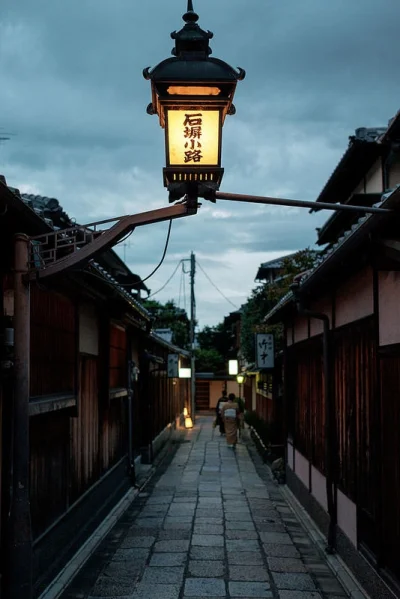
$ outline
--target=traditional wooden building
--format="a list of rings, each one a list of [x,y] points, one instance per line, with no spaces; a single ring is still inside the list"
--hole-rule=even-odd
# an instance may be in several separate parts
[[[31,286],[30,377],[30,491],[34,560],[34,576],[36,595],[40,592],[94,530],[101,520],[129,488],[134,479],[134,463],[151,460],[188,404],[189,385],[187,381],[167,378],[167,353],[179,353],[183,363],[189,355],[151,333],[151,318],[140,302],[140,292],[147,289],[111,249],[84,267],[47,280],[45,285],[33,282]],[[0,385],[1,443],[1,566],[3,575],[7,573],[8,521],[13,458],[11,432],[13,387],[12,344],[13,312],[13,235],[19,231],[34,236],[68,226],[71,222],[56,200],[34,196],[24,196],[7,187],[4,178],[0,183],[0,209],[3,214],[0,221],[2,254],[1,273],[3,288],[0,298],[2,305],[2,367]]]
[[[327,535],[331,546],[339,551],[373,597],[391,597],[400,594],[400,404],[400,240],[398,221],[400,213],[400,118],[399,114],[385,130],[358,130],[349,147],[318,199],[322,201],[381,206],[393,210],[393,215],[371,214],[363,216],[336,212],[319,232],[319,244],[329,244],[315,268],[301,277],[294,288],[266,317],[268,323],[284,322],[286,342],[284,356],[284,395],[287,483]]]

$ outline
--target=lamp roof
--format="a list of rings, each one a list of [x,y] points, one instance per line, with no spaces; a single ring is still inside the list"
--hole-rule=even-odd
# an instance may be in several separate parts
[[[143,73],[145,78],[154,81],[185,81],[234,82],[244,79],[246,72],[242,69],[235,69],[223,61],[215,58],[210,58],[212,51],[209,45],[209,41],[213,36],[212,32],[201,29],[198,24],[199,16],[193,9],[193,0],[188,0],[187,11],[183,16],[185,24],[182,29],[171,33],[171,37],[175,40],[175,46],[172,51],[173,58],[166,59],[152,69],[146,68]]]

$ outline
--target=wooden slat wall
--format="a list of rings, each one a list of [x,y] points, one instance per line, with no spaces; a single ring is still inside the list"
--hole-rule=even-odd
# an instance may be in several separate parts
[[[287,360],[288,370],[285,377],[287,381],[287,392],[294,396],[290,398],[288,420],[288,426],[294,437],[296,448],[314,464],[323,474],[325,470],[325,458],[324,409],[323,372],[322,349],[322,337],[317,337],[305,342],[289,347]]]
[[[50,291],[41,290],[37,286],[31,285],[31,396],[40,396],[63,392],[74,392],[75,386],[75,367],[76,351],[75,338],[76,314],[73,302],[64,296]]]
[[[31,507],[33,534],[35,538],[45,531],[51,523],[64,513],[67,508],[68,500],[68,475],[69,453],[69,420],[63,413],[55,412],[32,418],[30,424],[30,485]]]
[[[335,350],[335,386],[338,444],[340,465],[338,470],[341,489],[354,501],[361,505],[373,516],[376,511],[376,491],[373,482],[378,482],[374,468],[378,460],[376,443],[373,438],[373,431],[379,436],[379,428],[375,410],[379,403],[376,386],[377,366],[376,342],[374,336],[374,322],[371,317],[343,328],[335,332],[334,344]]]
[[[79,413],[78,418],[71,418],[71,501],[74,501],[98,479],[100,473],[99,454],[99,409],[97,379],[98,381],[97,358],[93,357],[80,357],[80,380]]]
[[[122,388],[127,386],[127,344],[126,331],[117,326],[110,324],[110,388]]]

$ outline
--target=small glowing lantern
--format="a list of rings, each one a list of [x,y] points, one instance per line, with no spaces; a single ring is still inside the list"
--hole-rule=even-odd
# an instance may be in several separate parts
[[[223,61],[210,57],[211,51],[209,41],[213,36],[212,32],[202,30],[197,23],[199,16],[194,12],[192,0],[188,0],[187,11],[183,17],[185,24],[182,30],[172,33],[171,37],[175,40],[175,47],[172,52],[173,57],[165,60],[152,69],[148,68],[144,69],[144,77],[152,82],[152,100],[147,109],[148,114],[158,114],[161,127],[165,129],[166,153],[166,168],[164,168],[164,185],[168,188],[170,201],[174,201],[188,194],[195,197],[212,197],[211,192],[219,189],[223,174],[221,163],[222,129],[227,114],[235,114],[235,109],[232,103],[237,83],[244,78],[245,72],[241,69],[236,70]]]
[[[191,368],[179,368],[179,378],[188,379],[192,378],[191,377]]]
[[[238,360],[229,360],[229,375],[237,375],[238,373]]]
[[[245,377],[243,374],[238,374],[236,378],[238,384],[241,385],[244,383]]]
[[[189,416],[188,415],[188,411],[186,407],[185,407],[183,411],[184,418],[185,417]]]
[[[189,429],[192,428],[193,428],[193,422],[190,416],[186,416],[188,417],[185,417],[185,428]]]

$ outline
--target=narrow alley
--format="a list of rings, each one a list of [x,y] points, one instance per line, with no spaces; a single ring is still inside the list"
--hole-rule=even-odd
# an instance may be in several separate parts
[[[176,444],[177,450],[162,466],[134,501],[63,593],[62,599],[111,598],[128,599],[171,599],[211,597],[297,599],[323,599],[348,596],[328,566],[324,555],[313,542],[286,501],[282,492],[257,454],[247,430],[235,450],[228,448],[225,440],[212,426],[212,418],[208,416],[197,417],[196,427],[190,431]]]

